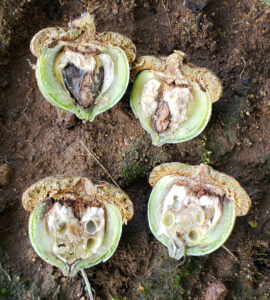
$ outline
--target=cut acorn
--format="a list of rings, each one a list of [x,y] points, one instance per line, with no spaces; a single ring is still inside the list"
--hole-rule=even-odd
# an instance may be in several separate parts
[[[214,251],[225,243],[233,229],[236,217],[246,215],[251,205],[250,199],[245,191],[235,179],[229,176],[219,172],[206,165],[192,166],[180,163],[166,163],[154,168],[151,173],[149,179],[149,183],[153,188],[148,205],[148,219],[150,228],[155,237],[164,245],[168,248],[169,256],[178,260],[187,255],[198,256],[205,255]]]
[[[93,15],[87,13],[70,23],[68,28],[63,28],[59,27],[53,28],[47,28],[40,31],[33,37],[30,47],[32,53],[38,58],[36,68],[36,76],[39,89],[46,100],[56,107],[64,111],[73,113],[79,118],[92,122],[97,115],[109,109],[113,106],[121,99],[125,92],[129,81],[129,63],[135,59],[136,48],[130,39],[117,33],[110,32],[96,33]]]
[[[200,134],[207,125],[211,115],[212,103],[218,100],[222,93],[222,86],[220,81],[214,73],[207,69],[198,67],[186,62],[185,55],[182,51],[175,51],[171,56],[158,58],[150,56],[143,56],[138,58],[134,63],[132,69],[132,80],[134,80],[131,96],[131,106],[135,115],[140,121],[143,128],[151,135],[153,144],[157,146],[161,146],[166,143],[180,143],[190,140]]]
[[[44,179],[29,187],[23,194],[22,202],[25,209],[31,212],[29,223],[29,234],[32,245],[36,252],[44,261],[61,269],[64,275],[69,275],[73,276],[79,271],[93,266],[106,261],[113,255],[118,245],[121,235],[122,229],[122,225],[132,218],[133,214],[133,205],[130,199],[123,191],[111,184],[104,182],[94,182],[87,178],[81,177],[52,177]]]

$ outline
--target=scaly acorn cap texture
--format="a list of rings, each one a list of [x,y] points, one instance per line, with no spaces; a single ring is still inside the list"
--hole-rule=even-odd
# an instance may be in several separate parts
[[[131,81],[133,82],[140,71],[148,69],[154,71],[163,73],[163,75],[169,79],[174,78],[179,78],[183,77],[191,81],[196,82],[204,89],[208,91],[212,103],[213,103],[219,100],[222,94],[223,90],[222,85],[218,77],[210,70],[206,68],[202,67],[198,67],[186,61],[186,54],[183,52],[178,50],[174,50],[174,53],[166,57],[144,56],[139,57],[133,62],[132,66],[131,77]]]
[[[216,185],[222,188],[228,198],[234,201],[236,212],[236,216],[242,216],[247,214],[251,206],[251,201],[248,195],[238,182],[237,180],[230,176],[215,170],[211,167],[203,164],[195,166],[190,165],[178,162],[174,162],[170,163],[165,163],[158,166],[154,168],[150,174],[149,178],[149,182],[152,187],[163,177],[169,175],[176,175],[188,177],[193,178],[199,176],[201,183],[211,183]]]
[[[84,177],[66,177],[59,176],[55,177],[50,177],[43,179],[32,185],[23,193],[22,200],[22,204],[25,210],[32,212],[39,203],[50,197],[55,199],[70,200],[80,200],[83,202],[89,202],[97,200],[106,203],[110,203],[116,206],[120,210],[123,222],[125,223],[132,218],[134,212],[132,203],[128,195],[120,189],[109,183],[102,181],[95,182],[88,178]]]
[[[30,49],[33,55],[37,57],[40,57],[45,47],[49,45],[58,41],[62,41],[71,42],[79,44],[103,43],[103,44],[107,43],[122,48],[127,56],[129,62],[135,61],[136,55],[136,48],[132,41],[127,37],[118,33],[108,31],[100,33],[97,33],[94,21],[94,16],[88,13],[84,13],[78,18],[70,22],[67,27],[56,27],[46,28],[41,30],[35,34],[31,41],[30,45]]]

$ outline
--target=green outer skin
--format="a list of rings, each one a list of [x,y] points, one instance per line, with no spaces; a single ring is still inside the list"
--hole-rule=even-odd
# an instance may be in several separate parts
[[[205,248],[203,243],[201,243],[201,247],[196,246],[192,247],[186,247],[186,255],[199,256],[208,254],[214,251],[224,244],[230,235],[233,229],[236,217],[235,211],[235,207],[233,201],[228,202],[223,202],[223,216],[222,220],[214,229],[209,232],[208,238],[204,239],[207,241]],[[155,185],[151,193],[148,204],[148,218],[149,226],[154,236],[164,245],[169,249],[172,249],[172,244],[167,236],[158,234],[158,226],[157,222],[161,220],[161,211],[159,215],[157,211],[159,209],[161,204],[170,188],[177,178],[178,177],[173,175],[169,175],[161,178]],[[181,259],[184,255],[184,250],[180,248],[176,255],[176,259]]]
[[[149,70],[143,70],[136,78],[132,90],[131,95],[131,99],[130,103],[135,116],[139,119],[142,126],[151,136],[153,145],[157,146],[161,146],[167,143],[181,143],[192,139],[200,134],[204,129],[208,123],[211,117],[212,105],[211,100],[208,93],[202,92],[199,86],[194,82],[193,89],[193,94],[195,92],[199,94],[199,100],[198,97],[195,105],[191,105],[188,110],[187,115],[188,119],[184,122],[178,130],[172,134],[167,136],[160,136],[151,128],[150,123],[150,118],[145,118],[142,109],[140,102],[141,95],[143,86],[151,79],[158,79],[158,75],[157,75]]]
[[[55,106],[67,112],[74,113],[79,118],[89,121],[93,121],[97,115],[109,109],[117,103],[121,99],[125,92],[129,82],[129,65],[127,57],[124,51],[118,47],[110,46],[103,52],[112,56],[116,62],[116,72],[114,80],[109,88],[102,96],[108,96],[109,101],[102,105],[95,105],[86,110],[76,104],[67,91],[63,89],[62,85],[57,80],[54,73],[54,62],[60,50],[66,44],[62,42],[57,44],[55,47],[51,48],[46,47],[41,55],[38,59],[36,67],[36,76],[38,85],[41,92],[45,99]]]
[[[109,249],[104,252],[93,260],[89,259],[83,260],[76,262],[69,267],[66,263],[55,257],[50,253],[42,248],[41,241],[42,234],[40,230],[45,230],[42,222],[46,208],[46,203],[42,202],[34,209],[30,216],[29,223],[29,234],[31,243],[33,247],[36,252],[44,261],[61,269],[61,270],[65,276],[69,275],[75,276],[78,271],[82,269],[88,268],[98,264],[106,261],[113,255],[117,248],[119,243],[122,231],[122,219],[121,214],[118,208],[112,204],[106,203],[105,207],[107,218],[107,223],[106,228],[113,228],[115,231],[113,241],[110,241],[110,245]],[[106,230],[104,241],[108,241],[112,234],[110,230]],[[49,245],[50,239],[47,238],[47,244],[45,240],[44,244],[45,247]],[[101,249],[104,248],[104,243],[101,247]],[[106,248],[108,247],[106,244]],[[43,239],[44,242],[44,236]]]
[[[40,245],[39,239],[40,235],[38,235],[37,230],[38,232],[37,227],[42,221],[46,208],[46,203],[40,203],[34,210],[30,215],[28,227],[30,240],[33,247],[36,252],[44,261],[61,269],[64,275],[67,276],[69,272],[69,269],[67,265],[62,261],[57,258],[52,257],[45,251],[44,251]]]

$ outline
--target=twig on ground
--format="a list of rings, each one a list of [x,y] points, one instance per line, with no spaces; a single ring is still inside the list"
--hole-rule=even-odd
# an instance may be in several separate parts
[[[185,253],[182,259],[179,264],[176,265],[176,269],[181,266],[185,264],[186,260],[186,253]]]
[[[120,189],[120,187],[109,172],[101,163],[94,154],[94,152],[93,154],[89,148],[87,148],[87,147],[81,139],[80,142],[81,144],[87,152],[98,164],[104,171],[114,184]]]
[[[29,106],[31,100],[30,100],[29,96],[34,89],[33,88],[29,88],[29,89],[26,95],[27,101],[27,103],[25,107],[22,112],[22,113],[25,117],[27,120],[28,121],[30,121],[27,115],[26,116],[26,112]]]
[[[175,42],[174,36],[173,32],[170,19],[166,6],[164,2],[164,0],[162,0],[162,4],[166,13],[170,29],[173,40],[174,44]]]
[[[60,286],[59,284],[56,290],[53,295],[53,298],[51,299],[56,299],[57,295],[58,296],[60,290]]]
[[[30,59],[27,58],[26,60],[31,68],[34,70],[36,69],[36,65],[31,62]]]
[[[237,257],[224,245],[222,245],[222,248],[226,251],[237,261],[239,261]]]
[[[89,297],[90,300],[94,300],[94,297],[92,291],[91,286],[85,271],[86,270],[82,269],[80,270],[86,286]]]
[[[28,108],[30,101],[30,100],[29,96],[34,89],[35,88],[29,87],[27,84],[27,86],[29,89],[27,93],[26,92],[26,96],[27,100],[28,100],[26,105],[23,111],[23,112],[27,112],[26,111]]]
[[[242,23],[247,20],[252,13],[255,9],[255,7],[258,1],[256,1],[254,2],[252,7],[248,13],[241,21],[233,23],[233,27],[235,25],[238,25]]]
[[[82,5],[84,8],[85,6],[85,5],[82,1],[78,0],[75,0]]]
[[[246,66],[246,62],[243,56],[241,58],[243,62],[244,66],[243,64],[243,68],[240,74],[240,81],[242,78],[242,74],[244,71]]]
[[[186,262],[186,255],[187,257],[186,252],[186,246],[183,242],[184,251],[184,255],[179,264],[177,264],[175,269],[176,269],[181,266]]]
[[[10,276],[4,268],[3,269],[1,262],[0,265],[0,270],[2,270],[8,279],[10,281],[11,281],[11,277]]]
[[[122,5],[123,4],[124,8],[128,13],[129,11],[129,10],[126,3],[125,4],[125,0],[121,0]]]
[[[26,114],[25,112],[22,112],[25,117],[29,123],[30,120]]]

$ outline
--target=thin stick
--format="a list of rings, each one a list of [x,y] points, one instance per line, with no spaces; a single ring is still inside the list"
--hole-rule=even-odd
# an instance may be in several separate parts
[[[90,283],[86,274],[84,270],[85,269],[82,269],[80,270],[86,286],[89,297],[90,300],[94,300],[94,296],[93,296]]]
[[[168,21],[171,32],[172,38],[173,38],[173,42],[175,42],[174,36],[171,24],[169,15],[167,9],[165,5],[164,0],[162,0],[162,4],[166,13],[166,14]]]
[[[125,0],[121,0],[122,3],[126,11],[129,12],[129,10],[125,2]]]
[[[185,253],[180,263],[176,265],[176,268],[174,269],[176,269],[181,266],[185,264],[186,260],[186,255]]]
[[[87,147],[83,142],[81,139],[80,142],[81,144],[87,152],[98,164],[104,171],[114,184],[120,189],[120,187],[116,182],[111,175],[107,170],[101,163],[97,158]]]
[[[53,299],[57,299],[56,298],[58,295],[60,290],[60,286],[59,284],[54,294],[53,295]]]
[[[25,117],[29,123],[30,120],[26,114],[25,112],[22,112]]]
[[[27,115],[26,116],[26,112],[29,106],[30,101],[31,101],[29,96],[34,89],[32,88],[30,88],[27,93],[26,95],[27,101],[27,103],[23,111],[22,112],[25,117],[27,120],[28,121],[30,121]]]
[[[243,64],[243,68],[240,74],[240,81],[242,78],[242,74],[244,71],[246,66],[246,62],[243,56],[241,58],[243,62],[244,66]]]
[[[34,88],[31,88],[26,95],[27,99],[27,103],[23,111],[23,112],[27,112],[26,111],[28,108],[29,104],[31,100],[30,100],[29,96],[33,89]]]
[[[79,2],[84,8],[85,6],[85,5],[82,1],[78,0],[75,1]]]
[[[11,277],[10,276],[4,268],[3,269],[1,262],[0,265],[0,270],[2,270],[8,279],[10,281],[11,281]]]
[[[176,265],[176,268],[174,269],[176,269],[181,266],[185,264],[186,260],[186,247],[184,243],[184,255],[180,263]]]
[[[31,62],[30,59],[26,59],[26,60],[31,68],[34,70],[36,70],[36,65]]]
[[[226,251],[237,261],[239,261],[237,257],[224,245],[222,245],[222,248]]]
[[[251,8],[249,12],[241,21],[233,23],[232,25],[238,25],[242,23],[248,19],[248,18],[252,13],[255,9],[255,7],[258,2],[259,1],[255,1],[252,8]]]

